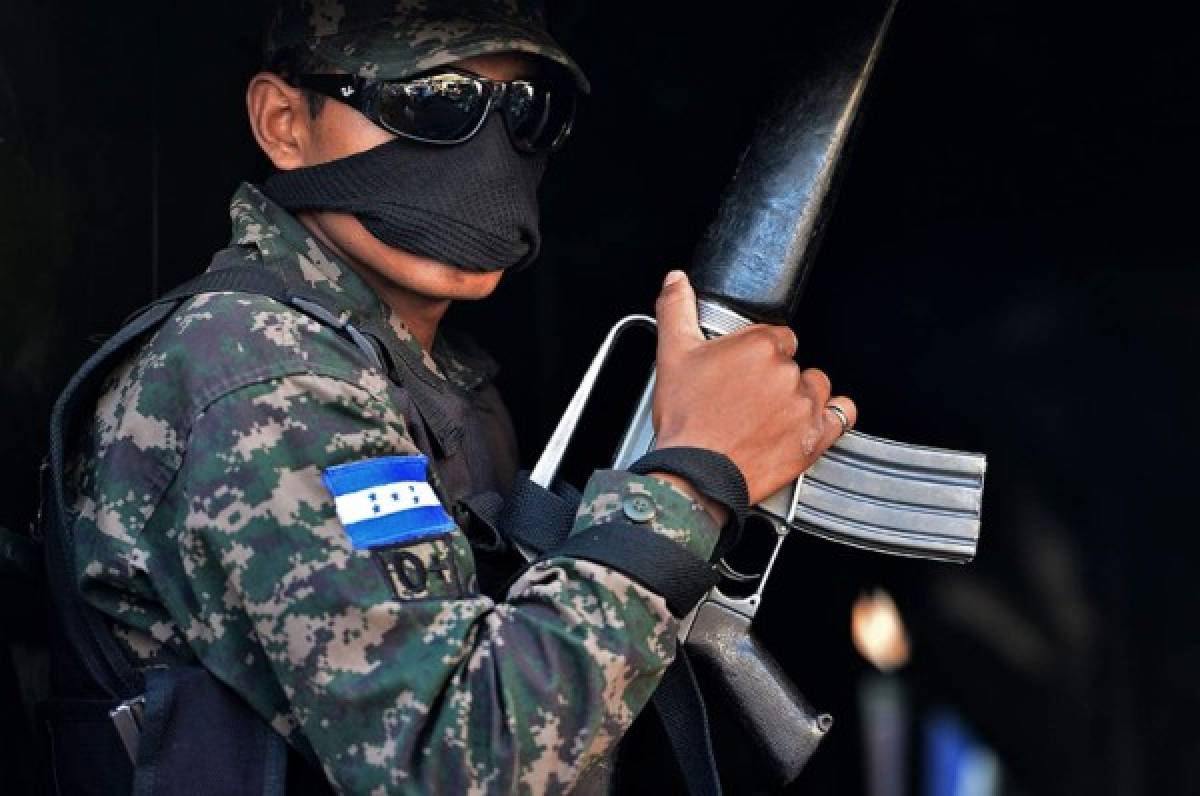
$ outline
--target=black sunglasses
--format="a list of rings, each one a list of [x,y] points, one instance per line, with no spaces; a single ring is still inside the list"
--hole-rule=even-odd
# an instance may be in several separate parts
[[[397,136],[429,144],[452,145],[467,141],[481,129],[492,109],[501,111],[514,146],[521,151],[532,153],[552,152],[562,147],[571,132],[576,110],[576,92],[567,80],[540,77],[531,79],[494,80],[449,67],[410,78],[383,80],[336,74],[307,74],[288,77],[291,84],[344,102]]]

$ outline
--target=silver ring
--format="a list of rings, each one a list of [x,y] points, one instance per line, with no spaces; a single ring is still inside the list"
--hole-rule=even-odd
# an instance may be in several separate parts
[[[849,430],[850,426],[849,418],[844,409],[837,405],[832,403],[826,405],[825,409],[835,414],[842,426],[841,435],[843,435]]]

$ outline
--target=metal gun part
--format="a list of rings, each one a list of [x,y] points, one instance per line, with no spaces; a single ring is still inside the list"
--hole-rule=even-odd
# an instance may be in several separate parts
[[[828,713],[817,713],[750,629],[760,604],[764,589],[798,507],[800,481],[765,500],[759,508],[769,519],[775,534],[775,543],[761,574],[743,575],[720,561],[717,570],[734,581],[758,581],[749,596],[731,596],[714,586],[680,623],[678,639],[687,646],[709,698],[710,709],[731,710],[743,739],[750,738],[758,758],[756,770],[777,786],[796,778],[834,722]],[[605,364],[620,336],[633,327],[655,328],[655,319],[644,315],[630,315],[613,326],[599,348],[529,478],[544,488],[550,487]],[[653,374],[641,397],[633,421],[614,463],[619,468],[629,464],[652,446],[651,404],[654,382]],[[604,780],[604,769],[589,775],[590,780]]]
[[[820,457],[797,483],[761,502],[756,509],[774,522],[837,542],[880,552],[945,561],[968,562],[974,557],[979,539],[986,456],[896,442],[850,430]],[[642,394],[616,456],[617,469],[627,465],[648,451],[653,443],[652,404],[654,381],[652,377]],[[745,317],[711,300],[701,299],[698,306],[701,327],[709,338],[727,334],[751,323]]]
[[[850,431],[829,449],[798,482],[761,502],[755,509],[782,527],[796,529],[841,543],[881,552],[962,563],[974,558],[979,536],[986,459],[984,455],[905,444]],[[621,335],[631,327],[654,327],[653,317],[632,314],[614,325],[597,352],[531,475],[532,481],[549,488],[611,350]],[[638,402],[631,421],[614,457],[614,467],[623,469],[653,446],[652,403],[655,379],[652,374]],[[708,337],[724,335],[750,323],[744,317],[710,300],[699,301],[700,326]],[[741,580],[734,571],[726,567],[725,574]]]
[[[145,696],[139,696],[132,699],[124,701],[109,712],[110,718],[125,749],[132,763],[136,765],[139,749],[141,732],[144,721]]]

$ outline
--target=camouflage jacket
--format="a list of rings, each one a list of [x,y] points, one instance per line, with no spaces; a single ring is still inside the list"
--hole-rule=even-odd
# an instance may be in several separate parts
[[[77,569],[86,600],[112,619],[113,631],[136,661],[146,666],[198,661],[232,688],[300,751],[319,761],[331,782],[342,792],[544,793],[566,791],[584,765],[609,750],[647,702],[674,651],[677,624],[660,596],[617,572],[588,561],[559,557],[533,565],[514,581],[502,602],[478,593],[473,553],[461,527],[405,547],[429,576],[418,583],[397,575],[382,550],[353,548],[322,477],[330,467],[378,457],[419,453],[404,389],[362,362],[334,330],[265,296],[208,292],[187,301],[131,358],[111,374],[72,461]],[[358,276],[251,185],[242,185],[232,200],[233,242],[247,261],[275,271],[351,319],[375,322],[391,355],[416,356],[437,379],[470,376],[448,353],[429,355]],[[655,503],[651,527],[707,559],[718,532],[708,514],[664,481],[598,470],[588,482],[574,530],[621,520],[624,497],[644,493]]]

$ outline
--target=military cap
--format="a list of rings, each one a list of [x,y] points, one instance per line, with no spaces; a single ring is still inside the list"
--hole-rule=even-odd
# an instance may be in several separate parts
[[[269,3],[266,49],[268,61],[281,50],[300,46],[309,48],[316,57],[349,73],[383,79],[402,78],[465,58],[496,52],[520,52],[543,56],[569,70],[580,90],[586,93],[591,88],[582,70],[547,32],[542,0],[275,0]]]

